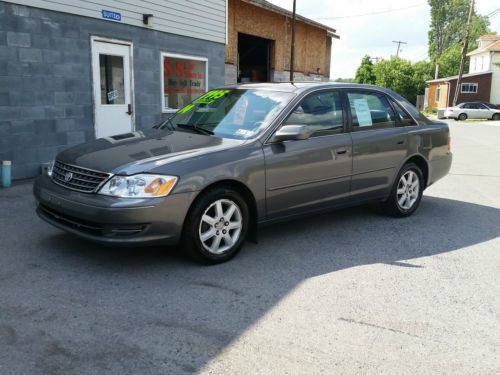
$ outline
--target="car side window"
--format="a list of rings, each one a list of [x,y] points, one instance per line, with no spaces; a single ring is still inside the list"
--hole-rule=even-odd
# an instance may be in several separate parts
[[[310,94],[301,101],[290,115],[285,121],[283,125],[303,125],[307,126],[311,137],[338,134],[343,132],[343,114],[341,97],[339,91],[321,91],[323,92]]]
[[[391,128],[396,126],[396,116],[387,98],[383,94],[367,91],[348,91],[347,94],[352,117],[352,131],[358,131],[385,128]]]
[[[411,126],[416,125],[416,124],[412,117],[403,109],[401,105],[400,105],[394,101],[391,101],[391,102],[393,106],[396,111],[396,114],[399,119],[401,125],[404,126]]]

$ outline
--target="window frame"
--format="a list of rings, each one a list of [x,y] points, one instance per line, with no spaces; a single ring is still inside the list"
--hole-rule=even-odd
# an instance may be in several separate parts
[[[396,111],[393,106],[391,102],[392,98],[383,92],[376,90],[362,88],[346,88],[342,91],[344,91],[345,103],[345,107],[348,113],[348,131],[351,133],[356,133],[372,131],[378,131],[390,129],[394,129],[399,128],[404,126],[400,125],[398,117]],[[395,116],[394,122],[395,124],[393,127],[375,128],[372,126],[365,128],[367,129],[354,130],[354,127],[352,119],[352,114],[348,97],[348,92],[357,92],[374,94],[383,96],[387,101]],[[416,122],[414,118],[410,116],[414,122]]]
[[[324,93],[337,92],[339,93],[342,110],[342,131],[338,133],[334,134],[327,134],[315,136],[312,136],[313,132],[307,140],[312,139],[324,137],[336,136],[344,134],[349,133],[348,123],[347,119],[346,102],[346,97],[343,90],[338,88],[323,88],[316,90],[312,91],[299,98],[297,102],[293,106],[291,109],[281,121],[280,119],[280,125],[276,128],[274,130],[268,140],[283,126],[284,126],[289,117],[291,116],[297,107],[301,104],[303,100],[313,95],[319,95]]]
[[[477,94],[478,92],[479,87],[478,83],[470,82],[463,82],[465,83],[461,83],[460,92],[460,93],[467,94]],[[469,85],[469,87],[475,87],[475,91],[464,91],[464,85]]]
[[[418,124],[416,120],[405,110],[403,106],[398,103],[397,101],[390,97],[386,95],[387,98],[396,116],[396,127],[405,127],[418,126]],[[398,106],[413,122],[413,124],[411,124],[405,125],[402,121],[401,116],[400,118],[397,108]]]
[[[161,85],[160,89],[161,111],[163,113],[175,113],[182,108],[174,109],[167,109],[164,104],[165,104],[164,97],[164,79],[165,81],[164,72],[164,67],[163,63],[164,57],[176,58],[181,59],[199,61],[203,61],[205,64],[205,93],[209,91],[209,61],[207,57],[166,52],[160,50],[160,65]]]

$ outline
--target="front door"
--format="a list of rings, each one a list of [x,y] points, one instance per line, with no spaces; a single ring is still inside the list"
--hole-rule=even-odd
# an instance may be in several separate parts
[[[131,93],[131,58],[130,45],[113,43],[94,40],[92,44],[92,53],[94,100],[95,128],[96,138],[100,138],[133,131],[133,123]]]
[[[267,144],[263,148],[265,157],[266,173],[266,195],[267,217],[271,219],[278,217],[292,215],[327,207],[343,202],[349,197],[352,163],[352,144],[350,134],[345,131],[344,113],[340,90],[313,93],[304,98],[285,121],[283,125],[306,125],[309,129],[310,138],[305,140],[297,140]]]

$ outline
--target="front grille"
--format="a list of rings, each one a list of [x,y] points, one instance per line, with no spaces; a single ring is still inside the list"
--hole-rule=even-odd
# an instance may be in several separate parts
[[[109,178],[110,174],[66,164],[56,161],[52,173],[52,180],[57,184],[72,190],[88,193],[96,192],[103,182]]]

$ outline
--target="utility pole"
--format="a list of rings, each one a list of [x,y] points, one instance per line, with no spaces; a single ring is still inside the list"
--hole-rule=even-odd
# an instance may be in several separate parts
[[[471,0],[467,24],[466,27],[465,39],[464,40],[461,59],[459,72],[454,96],[452,104],[454,107],[457,103],[458,97],[460,91],[462,81],[462,77],[465,63],[466,56],[468,48],[469,36],[471,24],[472,17],[474,10],[474,0]]]
[[[399,55],[399,53],[401,44],[407,44],[406,42],[398,40],[399,41],[393,41],[393,43],[397,43],[398,44],[396,56],[397,58]]]
[[[294,82],[294,59],[295,39],[295,35],[296,5],[296,0],[294,0],[293,3],[292,27],[291,43],[291,47],[290,66],[290,82]]]

